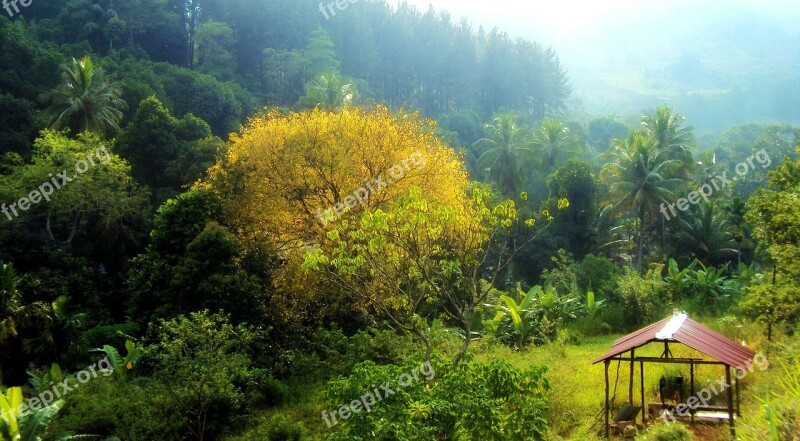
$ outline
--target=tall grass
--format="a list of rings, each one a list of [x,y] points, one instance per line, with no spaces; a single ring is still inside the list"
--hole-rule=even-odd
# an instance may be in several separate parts
[[[740,431],[743,439],[758,441],[789,441],[800,440],[800,344],[794,336],[772,346],[769,351],[770,367],[769,374],[754,386],[752,391],[753,397],[751,404],[748,408],[749,418],[744,420]]]
[[[583,336],[576,339],[559,339],[555,342],[544,346],[532,347],[520,352],[501,345],[488,342],[480,342],[474,347],[476,359],[485,361],[499,359],[505,360],[519,367],[534,365],[544,365],[548,367],[547,378],[551,385],[548,397],[551,410],[549,422],[553,435],[562,439],[590,440],[603,428],[604,368],[602,363],[592,365],[590,361],[604,354],[621,335]],[[686,393],[683,399],[688,399],[689,365],[645,363],[645,403],[660,402],[659,391],[659,381],[662,376],[672,379],[679,375],[685,378]],[[761,344],[760,329],[753,325],[727,319],[721,320],[707,318],[703,323],[741,342],[746,335],[749,339],[748,346]],[[611,417],[612,421],[620,406],[628,401],[629,393],[630,363],[612,362],[609,369],[611,395],[616,397]],[[718,365],[695,365],[695,392],[724,375],[724,369]],[[674,357],[709,358],[683,345],[673,344],[670,349]],[[651,344],[636,351],[637,356],[661,357],[664,347],[659,344]],[[639,365],[637,362],[634,373],[633,405],[641,406]],[[754,375],[745,377],[740,383],[743,391],[755,380]],[[722,393],[713,404],[724,405],[727,396]],[[641,424],[641,412],[637,417],[637,422]]]

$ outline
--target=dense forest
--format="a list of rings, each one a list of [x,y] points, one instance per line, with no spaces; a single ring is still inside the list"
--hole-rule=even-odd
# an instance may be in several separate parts
[[[574,85],[555,48],[454,19],[447,12],[376,0],[323,3],[304,0],[4,0],[0,29],[0,349],[0,440],[535,440],[600,439],[602,372],[589,364],[618,338],[679,311],[769,357],[770,370],[746,379],[736,439],[724,427],[662,424],[626,437],[647,440],[792,440],[800,436],[800,346],[796,340],[800,308],[800,128],[790,125],[796,114],[698,133],[677,107],[655,101],[635,115],[591,114],[576,107]],[[659,395],[658,377],[686,374],[667,366],[641,387],[654,402]],[[719,375],[703,367],[698,372],[705,382]],[[621,383],[620,397],[634,387]]]

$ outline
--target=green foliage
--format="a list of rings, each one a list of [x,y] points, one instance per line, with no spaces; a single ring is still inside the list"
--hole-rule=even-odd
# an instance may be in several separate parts
[[[20,413],[19,408],[25,403],[21,387],[13,387],[6,390],[4,394],[0,393],[0,439],[15,441],[42,441],[48,430],[48,427],[64,404],[64,400],[59,400],[47,406],[34,411],[28,410]]]
[[[318,329],[308,336],[303,338],[304,342],[294,344],[292,349],[281,355],[293,378],[328,379],[338,375],[347,375],[351,373],[355,365],[362,361],[371,361],[377,364],[398,364],[409,357],[415,350],[410,338],[391,330],[382,330],[370,327],[359,331],[350,336],[346,335],[338,328],[326,329]],[[277,369],[285,369],[280,364]],[[288,372],[277,372],[283,374]]]
[[[335,425],[326,440],[421,440],[439,439],[546,440],[548,406],[544,395],[550,386],[544,377],[545,367],[532,367],[525,370],[518,369],[505,362],[481,363],[462,363],[456,369],[435,362],[430,370],[436,375],[429,383],[423,376],[406,387],[399,387],[398,382],[403,374],[411,376],[413,369],[421,370],[421,366],[412,364],[379,366],[369,362],[358,364],[349,377],[335,380],[329,383],[325,393],[329,408],[336,409],[373,391],[373,385],[382,385],[389,381],[396,393],[374,403],[370,412],[353,413],[348,420]]]
[[[356,104],[359,98],[359,93],[353,80],[336,73],[322,73],[313,80],[307,84],[305,95],[298,100],[298,106],[306,108],[314,108],[319,107],[327,110],[334,111],[339,110],[344,107]]]
[[[515,194],[524,182],[525,176],[524,171],[527,165],[533,161],[534,153],[531,148],[532,141],[527,131],[516,124],[516,117],[512,114],[499,114],[492,123],[485,126],[485,137],[475,142],[475,146],[482,146],[484,150],[478,160],[478,165],[481,170],[488,170],[488,179],[495,183],[500,192],[506,195]]]
[[[578,283],[574,259],[565,249],[559,249],[556,255],[551,257],[554,267],[543,272],[541,276],[542,283],[546,288],[551,289],[563,296],[571,294],[578,291]]]
[[[54,116],[52,127],[58,129],[69,128],[75,135],[88,131],[100,136],[113,135],[120,129],[119,123],[122,119],[123,112],[128,106],[121,98],[122,91],[120,83],[110,83],[105,80],[103,70],[95,68],[90,55],[86,55],[79,61],[73,58],[70,65],[62,65],[62,83],[49,94],[48,98],[52,103],[47,112]]]
[[[143,349],[130,340],[125,341],[126,354],[124,357],[120,356],[119,351],[114,347],[110,345],[104,345],[102,349],[96,349],[95,351],[103,352],[110,363],[113,371],[119,375],[125,375],[126,372],[134,369],[143,354]]]
[[[715,204],[710,202],[696,205],[692,207],[690,212],[673,221],[677,221],[671,234],[672,238],[671,245],[676,250],[674,254],[685,261],[693,258],[698,259],[706,265],[721,265],[737,257],[739,246],[734,239],[733,229],[728,220],[728,216]]]
[[[699,312],[720,311],[729,305],[736,295],[740,293],[739,282],[726,276],[727,268],[717,268],[710,266],[705,266],[700,260],[695,260],[681,271],[675,259],[669,259],[667,274],[663,279],[663,287],[673,302],[678,303],[688,300],[695,310]]]
[[[146,194],[132,179],[129,165],[106,147],[98,137],[90,134],[81,134],[75,139],[69,139],[62,133],[45,130],[35,142],[33,154],[30,162],[15,168],[11,174],[0,177],[0,197],[7,201],[17,200],[46,183],[52,183],[55,174],[64,170],[71,181],[52,191],[48,201],[41,198],[39,203],[31,205],[27,211],[18,210],[19,216],[15,222],[28,222],[21,228],[40,237],[37,245],[44,241],[61,242],[67,244],[91,244],[99,252],[111,243],[115,245],[113,252],[118,253],[135,240],[137,233],[136,228],[146,214]],[[86,164],[85,173],[77,174],[78,164]]]
[[[692,435],[690,430],[682,424],[676,423],[671,424],[658,424],[648,430],[641,436],[636,438],[637,440],[646,441],[692,441]]]
[[[17,98],[12,95],[5,93],[0,93],[0,113],[6,115],[3,126],[0,129],[0,157],[7,152],[14,152],[24,155],[28,154],[35,136],[35,112],[33,103],[24,99]]]
[[[748,317],[767,326],[771,330],[772,325],[784,323],[792,326],[800,321],[800,286],[788,283],[783,283],[776,285],[761,282],[746,289],[746,295],[739,304],[741,311]]]
[[[199,71],[225,81],[234,79],[235,63],[231,51],[236,39],[234,31],[228,24],[210,20],[198,27],[195,36],[196,50],[194,64]]]
[[[590,250],[593,243],[592,237],[597,233],[594,224],[597,216],[599,191],[599,184],[591,169],[591,164],[572,158],[558,168],[546,178],[549,192],[548,206],[553,207],[558,199],[565,198],[570,201],[570,206],[556,222],[553,229],[554,233],[564,238],[569,244],[569,249],[579,258],[583,256]]]
[[[13,264],[0,262],[0,348],[4,349],[0,354],[0,385],[3,385],[3,364],[10,353],[5,348],[12,340],[18,338],[20,330],[37,322],[48,319],[47,306],[42,302],[34,302],[24,301],[23,296],[19,288],[22,279],[14,269]]]
[[[87,347],[99,347],[105,344],[108,344],[116,348],[120,348],[125,347],[126,341],[138,332],[140,326],[136,323],[130,322],[117,324],[96,326],[84,332],[81,338],[84,340]]]
[[[762,439],[772,441],[788,441],[794,439],[800,428],[800,360],[796,341],[789,341],[775,346],[775,352],[770,356],[771,360],[769,373],[765,372],[769,377],[755,385],[755,391],[757,406],[751,413],[751,417],[746,420],[742,426],[737,426],[737,434],[741,433],[742,439]]]
[[[539,162],[539,167],[547,173],[552,172],[564,159],[574,155],[580,151],[581,147],[580,139],[571,133],[570,129],[561,122],[556,120],[544,120],[539,129],[535,132],[532,144],[532,150],[534,151]]]
[[[217,437],[229,427],[237,413],[244,411],[244,395],[238,384],[243,384],[249,375],[251,361],[248,353],[253,337],[252,331],[243,326],[235,327],[230,324],[228,318],[220,314],[213,314],[203,311],[184,316],[180,316],[170,321],[161,321],[153,329],[154,344],[146,349],[147,356],[153,360],[155,367],[155,375],[170,392],[171,400],[176,407],[184,410],[184,421],[189,433],[199,439]]]
[[[231,132],[236,131],[246,116],[250,115],[256,107],[255,98],[238,83],[221,82],[209,75],[166,63],[155,63],[128,56],[117,64],[109,64],[109,70],[117,72],[127,86],[131,88],[123,97],[131,108],[154,94],[178,119],[190,113],[207,122],[216,136],[225,137]]]
[[[690,275],[693,266],[695,265],[696,261],[682,270],[680,270],[676,261],[671,258],[668,263],[667,270],[667,274],[663,279],[666,289],[673,300],[687,298],[690,294],[690,283],[692,279]]]
[[[612,140],[616,138],[622,138],[626,136],[630,130],[629,126],[610,117],[592,119],[589,123],[587,127],[589,134],[587,141],[592,149],[598,152],[604,152],[610,148]]]
[[[599,299],[615,299],[618,297],[616,293],[617,281],[621,273],[620,268],[611,260],[602,256],[591,254],[587,254],[581,261],[576,263],[575,270],[577,282],[578,290],[582,292],[593,290]]]
[[[211,220],[219,215],[219,202],[214,195],[205,190],[193,190],[166,202],[161,208],[155,219],[150,244],[146,252],[136,258],[128,281],[133,294],[131,309],[139,320],[146,321],[152,317],[173,317],[178,314],[200,310],[206,308],[215,311],[223,309],[231,315],[235,323],[239,323],[246,319],[255,322],[263,319],[263,279],[242,268],[242,260],[246,258],[241,242],[225,228]],[[251,256],[260,272],[266,271],[273,265],[268,256],[262,259]]]
[[[183,186],[193,183],[202,177],[206,169],[211,166],[215,158],[215,153],[222,147],[222,142],[219,138],[212,136],[210,127],[203,121],[189,113],[180,119],[174,118],[154,95],[140,103],[135,115],[129,124],[116,140],[115,147],[119,154],[131,163],[134,175],[138,181],[150,187],[160,203],[166,192],[170,196],[177,194]]]
[[[268,371],[264,369],[252,369],[249,379],[247,394],[250,402],[256,405],[264,405],[272,407],[284,405],[290,397],[290,391],[288,386],[279,380],[270,376]]]
[[[585,311],[578,299],[570,296],[561,296],[552,289],[548,287],[544,289],[538,285],[533,287],[526,293],[517,287],[517,298],[503,294],[499,295],[499,304],[495,309],[488,305],[484,309],[484,313],[489,315],[490,319],[481,321],[484,329],[499,340],[522,350],[529,343],[542,344],[555,337],[559,328],[563,323],[577,319]],[[594,307],[598,309],[598,305],[594,301]]]
[[[122,440],[153,439],[172,441],[184,439],[184,421],[182,413],[177,407],[166,385],[152,379],[143,377],[133,380],[128,380],[116,375],[106,377],[98,377],[70,393],[67,403],[59,414],[59,419],[55,424],[56,431],[70,433],[89,433],[104,437],[115,436]]]
[[[636,270],[626,268],[618,283],[620,298],[624,313],[624,322],[628,329],[634,329],[661,319],[666,309],[665,303],[662,297],[662,282],[657,270],[651,270],[643,277],[638,274]]]
[[[302,423],[293,421],[285,415],[281,414],[275,414],[270,419],[266,425],[258,434],[265,437],[264,441],[301,441],[305,439],[306,431]]]
[[[788,280],[796,282],[800,281],[800,203],[797,203],[800,198],[800,161],[787,160],[769,174],[769,183],[767,187],[758,190],[748,202],[747,220],[755,225],[753,233],[754,237],[762,241],[770,256],[777,265],[777,271]]]
[[[318,27],[310,36],[308,45],[305,52],[305,56],[308,60],[310,77],[315,78],[322,74],[331,73],[335,73],[340,71],[340,64],[334,48],[334,43],[325,29]]]

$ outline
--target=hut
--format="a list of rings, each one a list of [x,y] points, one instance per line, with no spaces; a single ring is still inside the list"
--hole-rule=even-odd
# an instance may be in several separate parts
[[[630,363],[629,404],[628,409],[635,408],[634,412],[627,412],[629,418],[636,419],[636,410],[641,410],[642,425],[646,427],[649,413],[651,418],[659,417],[663,419],[680,417],[687,418],[693,422],[697,418],[727,419],[731,432],[735,436],[735,413],[739,416],[739,372],[750,369],[756,355],[754,351],[688,318],[688,314],[675,311],[673,315],[643,328],[615,341],[611,349],[603,355],[593,360],[592,364],[603,362],[605,367],[605,437],[610,438],[610,415],[613,397],[609,398],[609,367],[613,360],[619,363]],[[662,363],[683,364],[689,366],[689,397],[679,397],[680,405],[666,405],[662,395],[661,403],[645,403],[645,363]],[[724,394],[726,405],[722,407],[709,405],[705,396],[699,397],[695,396],[695,367],[701,365],[717,365],[723,367],[725,381],[720,383],[715,395]],[[693,349],[709,358],[678,358],[673,356],[670,346],[681,344]],[[650,344],[663,345],[663,351],[660,357],[636,355],[636,350]],[[634,374],[638,363],[641,387],[639,400],[641,407],[634,407]],[[736,369],[735,382],[731,383],[731,368]],[[665,379],[661,378],[660,389],[664,388]]]

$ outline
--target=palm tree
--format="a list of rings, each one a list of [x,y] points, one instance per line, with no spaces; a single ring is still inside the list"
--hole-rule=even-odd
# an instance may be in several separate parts
[[[540,155],[539,159],[545,172],[551,172],[564,156],[575,154],[579,148],[577,137],[572,135],[570,129],[557,120],[546,120],[542,124],[533,141],[534,151]]]
[[[73,58],[70,64],[61,66],[63,83],[44,96],[52,102],[47,112],[55,117],[52,127],[59,129],[67,128],[76,134],[88,131],[103,136],[112,134],[119,130],[119,124],[127,105],[120,97],[122,91],[119,83],[110,83],[105,81],[102,69],[96,68],[88,55],[79,61]]]
[[[29,325],[37,318],[46,317],[47,306],[43,303],[37,302],[25,306],[22,301],[22,295],[18,288],[22,278],[17,274],[12,265],[0,262],[0,349],[18,335],[18,328]],[[3,368],[0,360],[0,385],[3,380]]]
[[[336,73],[321,74],[317,79],[311,82],[306,88],[306,94],[298,102],[298,106],[311,108],[320,107],[329,110],[335,111],[354,104],[359,98],[358,90],[352,81]]]
[[[79,336],[86,321],[86,314],[70,311],[71,297],[63,295],[53,301],[48,307],[48,315],[51,319],[50,323],[43,327],[38,336],[24,341],[23,346],[26,352],[32,354],[44,354],[50,359],[61,361],[65,354],[79,355],[86,351]]]
[[[678,169],[684,178],[692,169],[694,163],[692,157],[691,149],[697,143],[693,134],[693,126],[682,126],[686,118],[666,106],[657,108],[654,115],[646,115],[642,117],[642,125],[645,131],[653,140],[655,149],[660,152],[666,152],[670,159],[674,159],[680,161]]]
[[[600,175],[610,183],[609,196],[617,201],[608,208],[617,213],[632,209],[638,219],[637,232],[637,268],[641,272],[642,266],[643,244],[646,226],[653,220],[660,204],[676,199],[672,190],[684,180],[671,177],[670,168],[675,167],[680,161],[667,158],[663,151],[657,151],[653,138],[642,132],[632,132],[626,140],[615,139],[612,144],[611,156],[614,160],[604,166]]]
[[[738,255],[737,243],[731,230],[729,222],[725,219],[726,215],[720,212],[717,206],[709,202],[698,205],[691,213],[685,213],[680,219],[677,230],[674,234],[676,245],[687,252],[687,259],[699,259],[704,265],[717,264]]]
[[[475,142],[474,146],[486,146],[487,150],[479,157],[478,162],[479,167],[488,172],[488,178],[494,182],[503,194],[514,194],[524,181],[524,169],[526,164],[532,161],[534,154],[530,147],[531,143],[528,132],[516,125],[514,115],[508,114],[503,114],[496,117],[493,124],[487,124],[485,128],[487,136]]]

